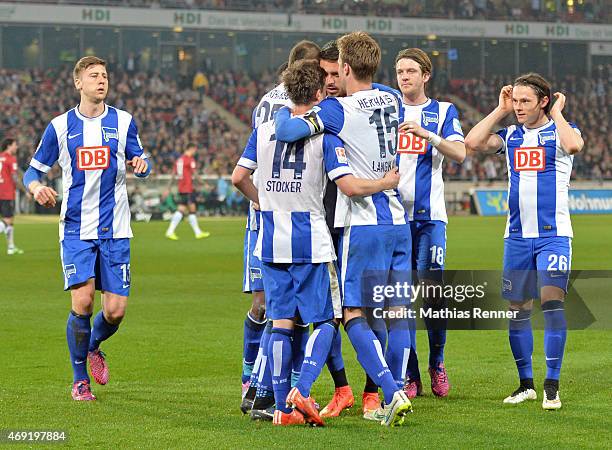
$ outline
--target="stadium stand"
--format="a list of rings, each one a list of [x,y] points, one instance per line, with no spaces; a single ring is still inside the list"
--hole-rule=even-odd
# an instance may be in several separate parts
[[[612,158],[607,150],[612,144],[612,133],[607,118],[610,112],[612,65],[598,67],[591,78],[580,78],[573,76],[567,76],[552,80],[553,89],[571,94],[566,107],[567,116],[579,125],[587,143],[585,154],[575,160],[573,179],[612,179]],[[221,75],[211,76],[211,91],[215,99],[246,123],[250,123],[250,113],[256,98],[271,88],[275,81],[272,71],[252,76],[246,73],[228,71]],[[435,84],[431,95],[444,100],[456,100],[450,96],[458,97],[474,109],[461,112],[462,125],[466,133],[479,119],[479,113],[487,113],[496,104],[501,86],[511,83],[512,77],[491,77],[486,79],[450,80],[447,85]],[[485,158],[469,158],[462,166],[451,162],[446,165],[446,178],[453,179],[477,181],[491,181],[505,179],[504,159],[492,156]],[[391,75],[388,71],[382,74],[381,82],[392,86],[396,83],[391,80]]]
[[[156,173],[171,173],[173,161],[188,142],[197,142],[200,147],[197,156],[206,174],[226,174],[230,172],[243,144],[243,138],[238,134],[231,132],[230,127],[219,115],[204,108],[198,92],[190,88],[181,89],[173,79],[154,74],[137,73],[131,76],[124,72],[118,71],[111,74],[111,87],[108,103],[132,112],[140,120],[139,129],[143,144],[151,154],[156,166]],[[0,69],[0,102],[3,112],[0,122],[0,135],[13,136],[20,142],[19,162],[24,167],[37,143],[33,140],[41,135],[48,120],[77,103],[77,96],[73,88],[70,71],[66,69],[60,71],[48,70],[15,71]]]
[[[179,87],[172,78],[153,74],[138,73],[131,75],[121,71],[112,73],[112,84],[109,103],[133,112],[140,120],[140,133],[144,146],[150,151],[159,174],[171,173],[173,160],[188,142],[197,142],[200,146],[197,156],[205,175],[228,175],[243,147],[244,133],[233,130],[230,124],[218,114],[204,107],[199,98],[207,94],[246,125],[250,125],[252,111],[258,98],[276,83],[274,70],[254,75],[243,72],[227,71],[206,76],[205,88]],[[0,73],[0,104],[4,113],[0,119],[0,136],[15,136],[20,144],[19,161],[23,168],[36,145],[35,137],[41,135],[47,119],[77,103],[76,93],[72,94],[71,80],[69,70],[45,70],[17,71],[2,69]],[[612,158],[608,150],[612,145],[612,130],[607,119],[610,113],[612,65],[597,67],[591,78],[562,77],[553,81],[553,88],[570,94],[567,106],[567,116],[579,125],[587,143],[586,151],[574,164],[574,179],[612,179]],[[461,118],[466,132],[479,118],[479,113],[486,113],[496,103],[500,86],[511,82],[511,78],[492,77],[485,79],[450,80],[447,86],[434,85],[434,96],[443,99],[460,99],[472,108],[461,110]],[[446,177],[450,179],[486,182],[505,178],[504,162],[502,158],[470,158],[462,165],[450,163],[446,164]],[[394,86],[390,73],[385,73],[381,81]]]
[[[444,18],[470,20],[506,20],[563,22],[609,23],[610,3],[604,0],[581,1],[571,5],[567,2],[546,2],[542,0],[396,0],[380,0],[374,1],[356,0],[181,0],[100,0],[95,3],[100,6],[220,10],[315,14],[328,15],[338,14],[345,15],[364,15],[386,17],[409,17]],[[85,0],[24,0],[31,3],[64,4],[92,4]]]

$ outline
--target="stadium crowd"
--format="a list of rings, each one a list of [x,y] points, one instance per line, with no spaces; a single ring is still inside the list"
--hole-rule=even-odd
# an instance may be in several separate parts
[[[130,76],[120,70],[111,74],[111,86],[108,103],[131,112],[138,120],[140,136],[144,146],[151,155],[156,166],[156,173],[171,173],[173,163],[187,143],[194,142],[199,145],[198,160],[206,175],[230,173],[236,158],[243,146],[242,137],[230,131],[230,127],[221,117],[205,108],[200,100],[200,93],[190,88],[179,88],[171,77],[157,74],[136,73]],[[15,71],[0,69],[0,104],[3,113],[0,119],[0,136],[12,136],[18,140],[20,149],[18,155],[20,166],[25,167],[47,122],[53,117],[78,103],[77,94],[72,85],[72,77],[68,70],[42,70]]]
[[[179,87],[171,77],[157,74],[136,73],[129,76],[120,70],[115,70],[112,74],[109,103],[132,112],[139,119],[140,135],[144,146],[150,153],[156,166],[156,173],[166,174],[171,172],[173,162],[188,142],[196,142],[199,147],[196,156],[203,175],[217,176],[229,174],[243,147],[245,136],[232,131],[231,126],[217,114],[206,109],[200,100],[202,94],[207,94],[247,125],[251,124],[251,113],[259,98],[277,82],[274,70],[255,75],[242,72],[228,71],[206,75],[201,72],[195,76],[193,86]],[[66,70],[44,70],[15,71],[2,69],[0,73],[0,103],[3,113],[0,119],[0,138],[6,136],[15,137],[19,143],[19,164],[25,168],[48,119],[77,103],[76,92],[72,89],[70,73]],[[591,78],[566,76],[553,80],[553,89],[568,93],[567,116],[581,127],[587,145],[586,150],[574,163],[574,179],[612,179],[612,132],[608,120],[611,107],[612,65],[596,67]],[[473,107],[473,111],[459,110],[466,133],[479,119],[480,113],[485,114],[496,104],[500,87],[511,82],[511,78],[492,77],[485,79],[449,80],[439,76],[433,83],[430,95],[446,100],[459,98]],[[480,157],[467,157],[463,165],[448,162],[444,173],[448,179],[484,182],[505,179],[505,159],[496,156]],[[381,82],[395,86],[392,71],[383,72]]]
[[[612,179],[612,156],[609,150],[612,145],[612,130],[609,124],[609,114],[611,110],[612,84],[612,65],[596,67],[591,78],[566,76],[551,80],[554,90],[568,93],[567,116],[580,127],[586,142],[586,152],[575,159],[573,179]],[[449,80],[439,76],[433,83],[430,95],[439,99],[452,101],[457,97],[473,107],[472,111],[459,111],[465,133],[479,120],[480,114],[487,114],[497,102],[500,88],[506,84],[511,84],[513,78],[491,77],[485,79]],[[227,109],[234,113],[245,123],[249,124],[251,119],[250,114],[258,99],[275,84],[274,72],[267,72],[253,76],[243,72],[227,72],[210,76],[210,94]],[[505,159],[495,156],[481,157],[468,157],[462,165],[450,162],[446,164],[446,177],[454,180],[489,181],[505,179]],[[394,74],[390,71],[381,74],[381,82],[395,87]],[[513,118],[508,116],[508,123],[512,123]]]
[[[566,2],[546,2],[542,0],[380,0],[373,1],[361,0],[140,0],[98,0],[96,5],[156,8],[163,8],[250,11],[263,12],[320,14],[325,15],[362,15],[386,17],[413,17],[486,20],[507,20],[560,22],[577,22],[608,23],[610,10],[607,0],[590,0],[575,2],[571,5]],[[76,4],[92,4],[89,0],[25,0],[34,3]]]

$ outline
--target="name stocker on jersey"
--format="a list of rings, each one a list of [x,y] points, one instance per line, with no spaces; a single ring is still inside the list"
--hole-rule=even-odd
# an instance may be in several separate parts
[[[252,128],[255,129],[262,124],[267,122],[273,119],[276,112],[284,106],[293,107],[293,105],[287,94],[284,84],[281,83],[264,95],[257,106],[254,110],[252,116]],[[260,220],[259,212],[254,210],[252,202],[249,202],[249,206],[247,222],[247,228],[254,231],[258,229]],[[257,171],[254,171],[253,178],[255,182],[257,175]]]
[[[270,121],[262,125],[253,132],[238,164],[249,169],[257,169],[258,175],[256,182],[261,212],[261,220],[256,249],[254,254],[265,262],[280,263],[316,263],[329,262],[336,259],[334,248],[329,231],[326,224],[323,200],[327,180],[325,174],[332,180],[352,173],[346,160],[343,144],[336,136],[323,134],[291,144],[276,141],[274,137],[274,123]]]
[[[401,179],[398,188],[401,195],[402,201],[410,220],[435,220],[447,222],[444,193],[443,170],[442,166],[444,155],[424,139],[410,134],[400,135],[398,150]],[[404,120],[415,122],[425,129],[450,141],[464,142],[464,138],[456,108],[452,103],[444,102],[429,99],[423,105],[404,105]]]
[[[345,144],[347,158],[351,168],[359,179],[381,179],[388,170],[395,166],[398,127],[403,115],[400,98],[391,90],[372,89],[357,92],[350,96],[341,98],[327,98],[303,118],[314,133],[325,130],[338,136]],[[388,190],[370,196],[349,198],[339,190],[336,208],[335,227],[341,227],[360,225],[406,224],[406,216],[397,190]]]
[[[503,140],[503,147],[497,152],[506,154],[509,178],[508,189],[508,206],[509,210],[505,237],[514,237],[533,238],[551,236],[573,236],[569,210],[568,193],[573,161],[573,157],[564,151],[561,147],[555,123],[550,121],[542,127],[531,129],[521,126],[513,125],[496,132]],[[581,133],[574,124],[570,124],[579,135]]]
[[[46,174],[57,160],[63,172],[63,195],[60,216],[60,239],[79,239],[83,240],[113,238],[131,238],[130,215],[126,185],[126,161],[138,156],[145,158],[135,122],[129,113],[107,105],[103,114],[95,118],[83,117],[76,107],[53,119],[46,129],[30,165],[30,166]]]

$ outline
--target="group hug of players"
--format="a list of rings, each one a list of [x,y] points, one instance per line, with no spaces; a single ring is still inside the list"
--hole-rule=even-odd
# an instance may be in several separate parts
[[[275,424],[323,424],[323,418],[336,416],[355,402],[345,374],[338,325],[342,323],[368,377],[363,397],[364,417],[390,426],[402,424],[412,407],[410,400],[422,392],[416,354],[414,326],[406,319],[377,320],[370,310],[377,305],[393,313],[409,307],[410,299],[394,298],[375,305],[361,290],[364,276],[378,285],[410,280],[414,268],[421,282],[440,283],[444,264],[446,218],[441,167],[444,156],[462,162],[467,150],[504,154],[507,160],[509,213],[504,241],[504,295],[517,313],[509,326],[509,340],[519,373],[520,385],[504,402],[515,403],[536,399],[532,371],[533,340],[530,319],[534,299],[540,298],[545,320],[544,347],[547,370],[542,407],[560,409],[559,378],[566,337],[564,302],[571,259],[571,227],[568,204],[568,189],[573,157],[584,145],[578,129],[561,115],[566,98],[558,92],[551,96],[550,84],[537,74],[526,74],[501,90],[498,106],[464,138],[454,105],[426,97],[425,86],[432,74],[431,60],[419,49],[405,49],[397,55],[395,66],[400,92],[372,82],[381,60],[381,49],[367,33],[357,32],[345,35],[321,49],[306,41],[293,48],[281,84],[264,96],[253,115],[253,131],[231,180],[252,202],[245,238],[245,292],[253,292],[253,304],[245,321],[242,409],[256,418],[272,418]],[[88,369],[98,385],[110,380],[108,361],[100,345],[117,333],[126,312],[131,285],[130,222],[126,177],[129,168],[138,177],[148,177],[152,167],[139,138],[135,117],[105,103],[109,88],[105,60],[89,55],[76,62],[72,77],[80,98],[79,104],[50,121],[23,177],[23,185],[39,205],[54,208],[59,193],[45,184],[45,176],[57,162],[62,172],[62,199],[59,228],[60,254],[65,290],[70,292],[71,308],[65,329],[73,376],[71,395],[75,401],[94,401]],[[444,364],[445,322],[427,322],[430,345],[429,372],[434,395],[447,396],[450,388]],[[326,363],[337,387],[331,401],[320,412],[309,391]],[[9,236],[9,253],[19,253],[11,242],[14,192],[0,199],[0,230]],[[15,141],[3,142],[1,179],[13,179]],[[514,111],[518,124],[493,132],[497,123]],[[102,291],[102,309],[92,320],[95,292]],[[187,208],[182,208],[166,234],[170,239]],[[424,298],[427,308],[445,307],[437,298]],[[337,194],[328,189],[327,207],[322,203],[329,179]],[[199,228],[189,219],[196,237],[204,237]]]
[[[412,408],[411,400],[423,392],[417,357],[415,324],[404,314],[393,314],[410,308],[411,298],[389,298],[378,304],[362,286],[412,280],[412,269],[421,283],[441,284],[447,243],[442,163],[445,156],[461,164],[469,151],[505,154],[508,168],[509,213],[504,241],[503,295],[515,313],[509,324],[509,340],[519,373],[520,385],[503,403],[515,404],[537,398],[532,375],[533,338],[530,318],[534,299],[540,298],[545,320],[544,349],[547,367],[542,408],[560,409],[559,378],[566,337],[564,302],[570,265],[572,232],[568,206],[568,189],[573,157],[584,145],[578,129],[563,118],[564,94],[551,94],[550,84],[538,74],[525,74],[501,89],[498,106],[464,137],[455,105],[426,97],[425,88],[432,75],[432,63],[424,51],[414,48],[401,50],[394,61],[399,91],[372,82],[381,62],[381,49],[375,40],[364,32],[352,32],[322,47],[306,40],[296,44],[280,77],[280,84],[263,97],[253,114],[253,131],[232,176],[232,182],[251,202],[244,243],[244,292],[252,293],[253,302],[245,320],[241,410],[255,419],[272,420],[275,425],[307,424],[320,426],[355,403],[345,372],[339,328],[342,323],[367,377],[362,400],[363,418],[389,426],[401,425]],[[430,350],[428,367],[433,395],[447,397],[450,387],[444,361],[447,324],[444,319],[426,319]],[[336,387],[331,400],[321,411],[309,392],[326,364]],[[442,298],[422,298],[425,308],[440,309],[446,306]],[[513,111],[519,124],[492,131]],[[375,307],[392,314],[372,314]]]

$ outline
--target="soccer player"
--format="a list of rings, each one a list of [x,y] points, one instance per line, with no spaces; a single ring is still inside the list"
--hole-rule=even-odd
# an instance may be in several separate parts
[[[173,171],[173,175],[169,183],[166,195],[168,195],[170,187],[176,178],[178,178],[178,190],[179,194],[178,209],[173,215],[165,235],[168,239],[175,240],[179,239],[175,231],[185,214],[189,213],[188,218],[189,223],[195,235],[196,239],[200,239],[209,237],[210,233],[200,229],[196,215],[197,211],[196,196],[194,190],[194,176],[196,172],[197,166],[194,156],[197,150],[197,146],[193,143],[189,143],[182,155],[176,160]]]
[[[335,135],[323,134],[291,145],[275,140],[274,123],[265,123],[254,131],[234,173],[234,184],[248,197],[261,206],[261,226],[256,251],[261,257],[269,316],[274,322],[268,350],[273,368],[273,382],[276,405],[274,425],[287,425],[307,422],[316,425],[324,425],[309,391],[327,359],[338,324],[337,320],[342,316],[340,292],[334,261],[336,257],[329,231],[326,225],[323,199],[327,176],[349,195],[367,195],[396,186],[400,178],[396,170],[390,170],[383,179],[368,180],[355,178],[347,162],[342,142]],[[293,63],[283,75],[283,82],[294,105],[293,114],[304,114],[323,98],[325,74],[317,62],[311,60]],[[313,323],[315,329],[308,341],[306,354],[297,384],[290,391],[290,375],[292,364],[292,337],[295,319],[298,312],[303,321]],[[256,167],[259,172],[255,186],[248,176]]]
[[[250,201],[244,243],[244,263],[243,292],[247,293],[252,292],[252,304],[244,323],[242,386],[243,397],[241,407],[243,413],[250,411],[252,419],[272,420],[274,405],[271,373],[268,362],[267,345],[269,341],[272,325],[269,320],[267,327],[262,324],[265,318],[265,300],[260,259],[253,254],[257,240],[260,218],[260,213]],[[271,121],[278,110],[284,106],[293,106],[282,81],[277,86],[263,96],[252,115],[252,128],[255,129],[262,124]],[[301,322],[296,323],[294,335],[293,367],[292,384],[296,382],[301,368],[308,334],[308,325]],[[311,41],[304,40],[295,44],[290,52],[288,62],[279,68],[278,78],[289,65],[301,60],[310,59],[319,60],[320,47]],[[257,170],[252,177],[257,178]]]
[[[342,339],[339,329],[334,337],[331,350],[327,361],[327,365],[335,386],[334,394],[331,400],[321,411],[321,417],[337,417],[345,409],[352,407],[354,403],[354,396],[347,379],[342,352]],[[320,55],[320,65],[326,73],[325,84],[326,95],[330,97],[344,97],[347,93],[340,87],[338,62],[339,52],[335,40],[326,43],[322,48]],[[334,227],[334,223],[337,195],[337,187],[334,181],[328,180],[323,201],[326,213],[326,220],[332,239],[336,255],[338,254],[338,243],[340,236],[340,230]]]
[[[388,347],[384,359],[382,354],[384,345],[372,330],[364,315],[366,308],[375,306],[367,295],[362,295],[362,277],[369,275],[378,276],[380,285],[398,282],[396,276],[409,276],[411,268],[410,254],[411,250],[409,225],[397,190],[391,190],[360,198],[352,199],[340,194],[338,199],[335,226],[344,228],[339,244],[339,261],[344,299],[344,322],[347,333],[366,372],[384,392],[384,405],[381,409],[373,402],[364,407],[364,418],[390,425],[402,424],[406,414],[412,407],[403,390],[410,339],[407,320],[397,318],[389,321]],[[354,32],[343,36],[337,40],[339,51],[340,83],[347,93],[347,98],[328,98],[303,117],[289,118],[289,110],[281,109],[277,114],[275,131],[277,140],[291,142],[326,131],[341,138],[345,144],[347,158],[352,169],[359,178],[378,179],[395,165],[398,126],[402,115],[401,100],[392,89],[373,88],[372,81],[380,63],[381,51],[376,41],[365,32]],[[400,310],[405,308],[409,298],[395,298],[389,305]]]
[[[16,140],[11,138],[6,138],[2,143],[0,149],[0,233],[6,234],[7,248],[7,255],[13,255],[24,254],[23,250],[15,246],[14,241],[14,220],[15,202],[16,186],[20,184],[17,181],[18,171],[16,155],[18,146]]]
[[[399,166],[401,177],[399,188],[403,204],[409,217],[412,236],[412,265],[416,268],[419,281],[427,285],[441,283],[446,250],[446,234],[447,216],[445,206],[443,172],[442,164],[445,157],[460,163],[465,159],[466,153],[463,134],[456,107],[451,103],[438,101],[427,97],[425,90],[432,73],[432,63],[429,57],[422,49],[410,48],[399,51],[395,63],[397,82],[403,97],[404,123],[400,125]],[[429,343],[429,370],[432,392],[438,397],[447,397],[450,388],[444,362],[447,320],[426,318]],[[412,399],[422,392],[416,347],[416,329],[412,320],[411,333],[411,347],[407,372],[408,377],[405,388],[406,395]],[[446,307],[443,298],[425,297],[423,307],[438,310]]]
[[[86,56],[77,62],[73,71],[74,83],[81,96],[78,106],[53,119],[48,126],[24,176],[24,184],[39,204],[48,207],[55,207],[57,192],[41,183],[42,178],[57,161],[62,169],[63,191],[59,230],[61,261],[64,274],[64,290],[70,290],[72,303],[66,330],[68,346],[73,372],[72,399],[80,401],[96,400],[91,390],[87,366],[88,360],[93,377],[98,384],[107,384],[109,373],[104,353],[99,350],[100,344],[116,332],[125,314],[131,282],[130,273],[130,239],[132,235],[126,181],[127,166],[131,166],[136,177],[147,177],[151,167],[141,145],[135,121],[129,113],[105,104],[109,86],[105,61],[94,56]],[[90,325],[96,289],[102,291],[102,310]]]
[[[518,77],[513,84],[501,88],[498,106],[469,132],[465,141],[468,148],[478,152],[505,154],[508,168],[508,216],[504,239],[504,270],[502,284],[502,294],[509,302],[515,317],[509,320],[509,341],[518,371],[520,385],[511,395],[504,399],[504,403],[513,404],[536,399],[532,370],[533,337],[530,320],[534,299],[540,298],[545,322],[544,339],[544,350],[547,369],[542,407],[547,410],[560,409],[559,382],[567,331],[564,303],[571,263],[571,240],[573,235],[569,212],[568,191],[574,155],[582,150],[584,143],[578,128],[564,118],[562,111],[567,97],[558,91],[552,97],[550,83],[539,74],[531,73]],[[518,122],[493,133],[494,126],[513,111]]]

